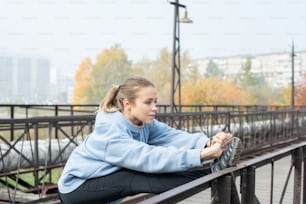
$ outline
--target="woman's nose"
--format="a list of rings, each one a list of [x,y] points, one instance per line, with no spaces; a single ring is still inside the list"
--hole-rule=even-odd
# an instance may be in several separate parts
[[[157,105],[155,104],[153,104],[152,110],[155,111],[157,111]]]

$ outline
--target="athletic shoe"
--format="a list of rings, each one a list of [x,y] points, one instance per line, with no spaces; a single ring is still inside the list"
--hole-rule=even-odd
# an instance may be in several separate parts
[[[235,166],[240,158],[241,148],[241,140],[237,137],[233,137],[232,140],[220,157],[214,160],[211,166],[212,173],[213,172],[219,171],[221,170],[230,167]]]

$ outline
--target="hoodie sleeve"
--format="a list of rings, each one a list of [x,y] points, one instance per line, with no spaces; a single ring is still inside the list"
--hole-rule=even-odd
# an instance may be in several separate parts
[[[156,146],[152,146],[147,144],[143,142],[137,141],[133,139],[126,135],[120,135],[122,136],[115,137],[109,141],[105,150],[105,161],[117,166],[144,172],[158,173],[167,172],[172,172],[183,171],[187,170],[191,168],[198,167],[202,165],[200,157],[200,149],[179,149],[172,146],[166,147]]]
[[[205,134],[201,133],[190,133],[183,131],[175,129],[171,127],[164,123],[154,120],[151,126],[150,127],[150,131],[149,144],[161,146],[173,146],[177,148],[190,149],[203,149],[208,141],[209,141],[209,139]]]

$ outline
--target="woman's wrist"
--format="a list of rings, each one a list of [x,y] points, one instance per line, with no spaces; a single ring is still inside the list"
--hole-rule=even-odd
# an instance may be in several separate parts
[[[206,144],[205,147],[206,148],[211,146],[212,142],[212,138],[207,138],[209,139]]]
[[[208,159],[213,159],[219,157],[222,153],[221,144],[219,143],[215,143],[215,144],[209,147],[207,147],[201,150],[200,155],[201,160]]]
[[[201,160],[207,159],[211,159],[215,158],[213,156],[213,149],[211,147],[207,147],[203,149],[202,149],[200,153],[200,156]]]

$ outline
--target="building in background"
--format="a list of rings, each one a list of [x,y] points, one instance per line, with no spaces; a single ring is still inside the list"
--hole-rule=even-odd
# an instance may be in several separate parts
[[[68,104],[72,103],[72,98],[75,73],[71,72],[66,73],[62,68],[51,67],[51,63],[49,59],[45,57],[34,56],[16,55],[0,54],[0,103],[21,104]],[[288,86],[291,82],[291,52],[283,53],[275,53],[252,55],[241,55],[225,57],[212,57],[193,60],[193,64],[197,65],[202,76],[206,73],[207,65],[212,60],[224,74],[224,77],[228,79],[234,79],[241,70],[242,65],[246,63],[247,59],[250,58],[252,66],[251,71],[254,74],[263,76],[270,85],[277,88]],[[306,51],[295,52],[295,81],[297,87],[306,74]]]
[[[235,77],[241,70],[242,65],[246,63],[247,59],[250,58],[252,63],[251,72],[255,74],[264,76],[266,80],[271,86],[276,87],[284,87],[291,83],[292,70],[291,66],[291,53],[287,52],[282,53],[275,53],[252,55],[241,55],[225,57],[214,57],[199,59],[193,61],[199,68],[201,74],[204,75],[206,72],[207,67],[209,62],[212,61],[217,65],[219,69],[223,71],[227,79],[234,79]],[[295,52],[294,64],[295,74],[295,80],[297,84],[303,79],[306,72],[306,51]]]
[[[0,85],[1,89],[0,94],[0,103],[12,103],[31,104],[36,103],[40,104],[45,103],[50,99],[50,62],[48,58],[34,56],[16,55],[10,55],[0,54]]]

